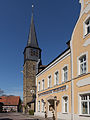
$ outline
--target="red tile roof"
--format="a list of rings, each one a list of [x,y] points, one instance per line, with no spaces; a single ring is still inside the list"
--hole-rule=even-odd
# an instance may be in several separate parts
[[[18,105],[19,103],[20,97],[18,96],[1,96],[0,98],[0,102],[1,102],[5,105]]]

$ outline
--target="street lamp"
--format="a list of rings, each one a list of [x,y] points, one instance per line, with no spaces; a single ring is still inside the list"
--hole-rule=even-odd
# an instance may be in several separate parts
[[[34,111],[35,113],[36,103],[36,86],[32,86],[32,88],[35,88],[30,90],[30,91],[33,95],[34,107]]]

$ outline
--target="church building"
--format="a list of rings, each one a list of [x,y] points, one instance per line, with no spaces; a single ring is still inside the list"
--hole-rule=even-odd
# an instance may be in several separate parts
[[[36,84],[37,88],[36,93],[36,106],[35,115],[38,116],[49,118],[49,120],[53,118],[53,119],[58,120],[90,120],[90,0],[80,0],[81,8],[80,16],[79,17],[72,34],[71,39],[71,40],[67,42],[68,47],[67,48],[67,49],[51,62],[42,70],[37,73],[36,78]],[[35,73],[33,69],[33,65],[37,65],[39,59],[40,62],[40,54],[41,52],[38,46],[35,38],[31,40],[31,32],[29,38],[27,47],[26,47],[24,52],[25,56],[24,70],[24,94],[25,98],[24,101],[30,102],[28,101],[32,99],[30,91],[31,87],[31,84],[29,84],[29,78],[32,82],[32,77],[35,82],[35,78],[32,74],[33,74],[36,74]],[[31,51],[35,51],[35,55],[33,57],[31,53]],[[32,42],[34,42],[35,46],[32,46]],[[36,51],[38,51],[38,56],[36,56]],[[26,93],[27,89],[29,92]],[[32,73],[31,75],[31,69],[32,69]],[[32,16],[32,20],[33,22],[33,18]],[[27,67],[30,66],[29,68]]]
[[[34,22],[33,16],[33,12],[32,11],[31,22],[30,31],[27,44],[24,50],[24,59],[23,74],[23,104],[24,108],[23,106],[23,111],[26,112],[29,110],[34,110],[35,112],[35,99],[36,83],[35,85],[36,81],[36,73],[38,73],[38,70],[43,68],[43,65],[42,68],[40,67],[41,63],[41,49],[39,47],[36,34]],[[33,10],[33,5],[32,8]]]

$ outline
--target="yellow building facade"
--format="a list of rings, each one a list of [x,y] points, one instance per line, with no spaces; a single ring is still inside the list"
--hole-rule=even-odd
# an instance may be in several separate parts
[[[36,110],[35,115],[36,115],[49,118],[53,118],[57,120],[90,120],[90,0],[80,0],[81,6],[81,10],[79,18],[73,31],[71,39],[67,44],[68,44],[68,48],[55,59],[49,64],[48,63],[47,67],[36,75],[36,84],[37,88],[36,95]]]

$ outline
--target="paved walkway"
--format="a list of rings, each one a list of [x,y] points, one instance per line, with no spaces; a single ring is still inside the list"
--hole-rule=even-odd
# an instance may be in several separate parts
[[[49,120],[44,118],[43,118],[30,115],[19,113],[0,113],[0,120]]]
[[[0,120],[42,120],[42,118],[40,118],[33,116],[20,113],[0,113]]]

